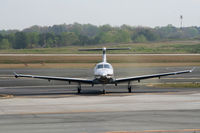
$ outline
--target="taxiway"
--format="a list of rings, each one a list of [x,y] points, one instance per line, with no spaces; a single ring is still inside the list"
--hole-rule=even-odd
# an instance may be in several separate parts
[[[96,86],[93,88],[90,86],[84,86],[82,95],[76,94],[76,85],[68,85],[68,83],[58,82],[49,82],[45,80],[25,79],[17,79],[13,78],[12,72],[15,71],[19,73],[29,74],[63,76],[76,77],[80,76],[92,78],[92,71],[88,69],[15,69],[0,69],[0,93],[2,96],[0,99],[0,126],[1,132],[12,133],[28,133],[26,132],[35,133],[46,132],[51,133],[60,132],[87,133],[126,132],[186,132],[191,133],[196,132],[200,132],[200,88],[155,88],[145,84],[154,83],[179,82],[200,82],[200,73],[198,68],[192,73],[167,77],[159,80],[157,79],[145,80],[140,83],[134,83],[134,93],[127,93],[127,85],[120,85],[116,87],[112,86],[107,86],[108,92],[106,95],[102,95],[100,90],[102,86]],[[125,70],[121,69],[116,69],[116,76],[131,76],[141,74],[148,74],[171,71],[181,69],[179,68],[172,68],[152,67],[150,68],[129,68]]]

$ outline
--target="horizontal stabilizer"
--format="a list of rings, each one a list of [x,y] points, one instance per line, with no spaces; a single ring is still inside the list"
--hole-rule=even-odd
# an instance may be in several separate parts
[[[130,50],[132,48],[92,48],[90,49],[79,49],[79,51],[102,51],[115,50]]]
[[[99,48],[85,49],[79,49],[79,51],[102,51],[103,52],[102,61],[102,62],[106,62],[106,51],[111,50],[130,50],[130,48],[110,48],[102,47],[104,48]]]

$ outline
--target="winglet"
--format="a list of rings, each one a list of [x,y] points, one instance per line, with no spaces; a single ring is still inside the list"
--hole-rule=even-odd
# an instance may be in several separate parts
[[[15,78],[18,78],[19,76],[15,71],[14,73],[13,71]]]
[[[193,67],[190,71],[190,72],[194,72],[192,71],[197,67]]]

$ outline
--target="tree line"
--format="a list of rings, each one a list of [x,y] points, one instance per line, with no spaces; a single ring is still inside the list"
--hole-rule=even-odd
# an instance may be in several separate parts
[[[117,43],[148,42],[168,40],[194,39],[200,39],[200,27],[188,27],[178,28],[172,25],[168,25],[163,27],[157,27],[153,28],[147,27],[136,27],[127,25],[123,25],[118,27],[114,27],[109,25],[96,26],[91,24],[83,24],[75,23],[73,24],[65,24],[49,26],[50,27],[44,26],[45,27],[37,26],[33,26],[20,31],[18,30],[0,30],[0,49],[13,49],[36,48],[59,47],[74,45],[91,45],[111,43]]]

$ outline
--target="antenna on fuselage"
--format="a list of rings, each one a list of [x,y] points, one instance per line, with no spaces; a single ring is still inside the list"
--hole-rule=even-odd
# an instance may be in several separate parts
[[[113,50],[129,50],[132,48],[108,48],[104,47],[102,48],[98,48],[84,49],[79,49],[79,51],[102,51],[103,53],[102,58],[102,62],[107,62],[106,55],[106,51]]]

